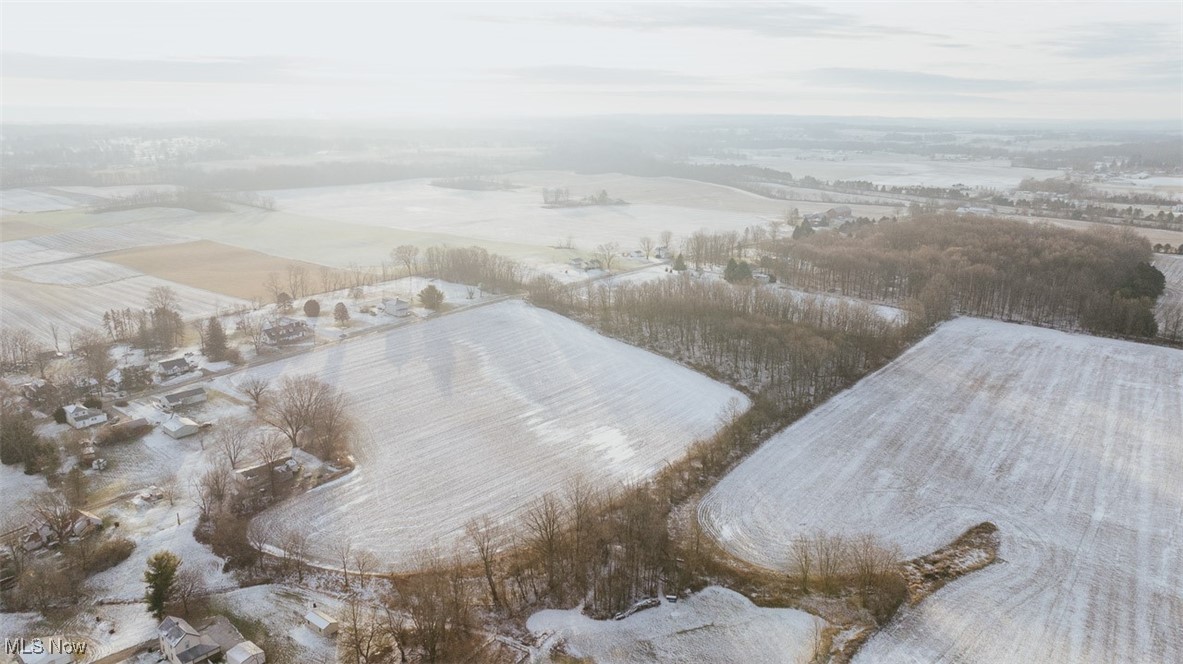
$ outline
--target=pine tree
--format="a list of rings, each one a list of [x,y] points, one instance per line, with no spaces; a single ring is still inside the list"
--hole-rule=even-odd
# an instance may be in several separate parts
[[[220,361],[225,358],[227,351],[227,340],[225,332],[218,318],[212,315],[208,320],[207,324],[206,341],[206,348],[205,353],[212,361]]]
[[[435,285],[429,285],[421,291],[418,296],[423,306],[429,309],[438,310],[442,305],[444,298],[444,293],[438,289]]]
[[[172,596],[178,570],[181,564],[181,559],[170,551],[162,550],[152,555],[148,560],[144,576],[144,580],[147,585],[145,597],[149,611],[156,620],[162,620],[166,613],[168,604]]]
[[[680,272],[686,270],[687,268],[685,261],[682,254],[678,254],[673,265],[673,269]]]
[[[334,320],[340,325],[344,326],[350,320],[350,316],[347,306],[342,302],[338,302],[334,308]]]

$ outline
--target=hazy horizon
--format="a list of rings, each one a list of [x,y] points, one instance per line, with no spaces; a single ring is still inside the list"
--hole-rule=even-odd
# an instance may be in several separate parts
[[[465,121],[482,118],[638,115],[771,115],[921,119],[1179,122],[1183,101],[1183,9],[1177,3],[1001,4],[705,4],[220,4],[14,3],[3,5],[3,122],[8,123],[154,123],[276,119]]]

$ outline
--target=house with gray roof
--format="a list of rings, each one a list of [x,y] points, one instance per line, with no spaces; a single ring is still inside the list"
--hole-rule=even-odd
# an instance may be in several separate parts
[[[195,629],[184,619],[169,616],[161,623],[158,629],[161,652],[171,664],[196,664],[209,661],[215,656],[221,653],[221,648],[214,640]]]

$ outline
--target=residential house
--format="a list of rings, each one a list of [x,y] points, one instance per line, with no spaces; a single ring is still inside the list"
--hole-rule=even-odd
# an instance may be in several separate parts
[[[106,413],[99,409],[94,409],[75,404],[71,404],[63,407],[67,422],[76,429],[81,429],[105,422],[108,420]]]
[[[217,644],[221,652],[225,653],[223,660],[230,664],[266,664],[265,652],[254,643],[247,640],[227,618],[219,615],[214,617],[200,629],[200,633]]]
[[[848,206],[838,206],[828,210],[825,214],[825,217],[829,220],[838,220],[836,221],[846,220],[852,218],[852,209]]]
[[[188,418],[182,417],[174,417],[160,425],[166,434],[175,439],[183,438],[197,433],[200,428],[196,422]]]
[[[322,636],[331,636],[337,633],[338,629],[338,623],[336,619],[329,616],[317,609],[312,609],[305,615],[305,619],[311,629],[318,634]]]
[[[165,395],[160,400],[161,404],[166,408],[171,408],[205,402],[208,398],[205,389],[201,387],[194,387],[188,389]]]
[[[158,363],[158,372],[162,378],[172,378],[188,372],[193,368],[188,359],[183,357],[162,361]]]
[[[280,490],[289,486],[294,480],[301,465],[288,455],[271,463],[261,463],[234,470],[231,492],[244,506],[250,508],[263,506],[271,500],[272,489]]]
[[[221,652],[221,648],[214,640],[195,629],[186,621],[180,618],[169,616],[158,627],[160,649],[165,658],[173,664],[196,664],[209,661]]]
[[[603,269],[603,263],[598,259],[593,258],[585,262],[585,270],[598,270]]]
[[[410,303],[400,298],[386,299],[383,302],[383,308],[386,313],[398,317],[404,317],[411,314]]]
[[[34,518],[21,540],[21,546],[26,551],[33,551],[45,547],[49,547],[59,544],[58,531],[41,518]],[[80,510],[75,510],[72,515],[72,522],[68,531],[64,533],[68,538],[85,538],[102,526],[102,519],[92,513]]]
[[[262,330],[265,342],[271,345],[278,346],[300,343],[312,337],[313,333],[312,329],[305,321],[286,317],[283,317],[265,324]]]
[[[672,256],[671,252],[668,247],[664,246],[658,246],[653,251],[653,256],[659,260],[665,260],[671,258]]]

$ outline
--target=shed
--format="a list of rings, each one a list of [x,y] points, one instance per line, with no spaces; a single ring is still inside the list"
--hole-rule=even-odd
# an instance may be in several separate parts
[[[175,439],[179,439],[196,434],[199,430],[199,425],[191,419],[183,417],[173,417],[162,424],[162,428],[166,434]]]
[[[20,649],[16,654],[16,661],[20,664],[72,664],[74,660],[72,654],[51,652],[50,644],[60,640],[60,636],[52,638],[44,638],[30,639],[22,643],[18,641]]]
[[[243,641],[226,652],[225,659],[228,664],[265,664],[266,660],[265,654],[262,649],[251,641]]]
[[[399,317],[404,317],[411,314],[410,303],[400,298],[388,299],[383,301],[383,308],[386,313]]]
[[[322,636],[331,636],[336,634],[338,630],[338,623],[336,619],[329,616],[316,609],[311,609],[305,616],[305,620],[313,631]]]

